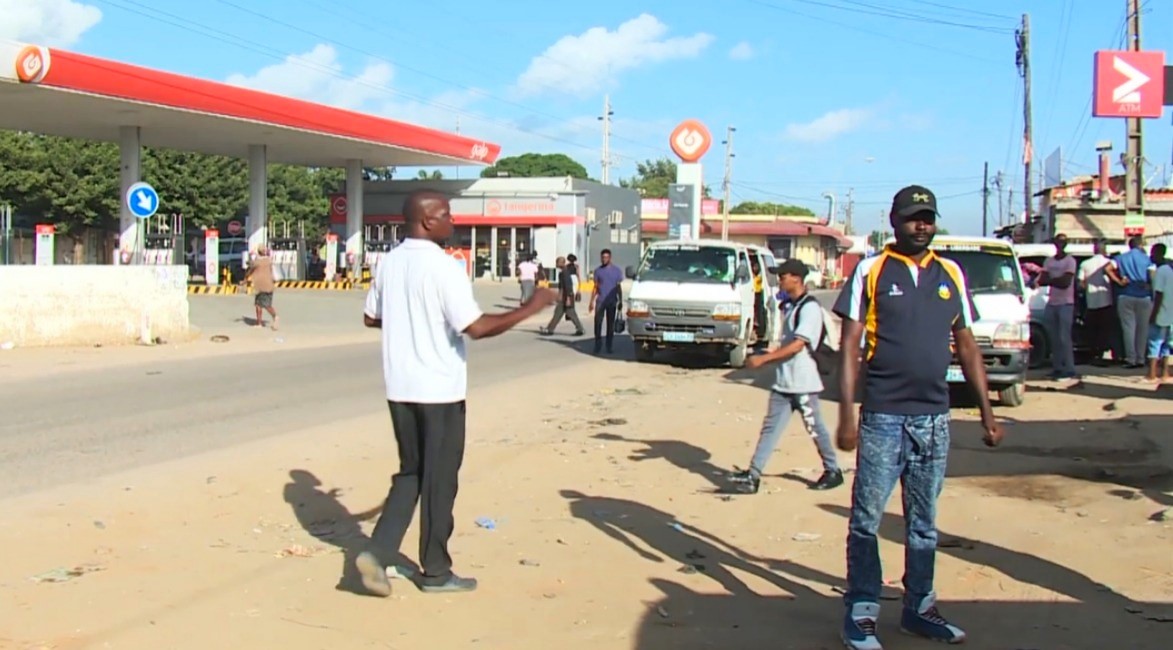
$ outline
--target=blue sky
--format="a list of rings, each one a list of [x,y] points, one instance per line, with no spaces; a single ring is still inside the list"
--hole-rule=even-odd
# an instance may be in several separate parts
[[[1092,53],[1122,45],[1125,0],[986,0],[756,0],[557,3],[516,0],[504,2],[269,0],[0,0],[1,35],[172,71],[269,90],[462,132],[502,144],[506,156],[532,151],[568,153],[599,176],[603,94],[610,94],[614,112],[613,178],[631,176],[636,161],[668,154],[667,134],[681,118],[696,117],[708,125],[718,140],[706,158],[706,181],[719,191],[725,126],[736,126],[733,199],[798,203],[825,213],[824,191],[835,192],[841,208],[854,187],[856,229],[869,231],[898,187],[914,181],[936,190],[953,233],[980,233],[982,164],[1004,172],[1021,211],[1021,83],[1015,65],[1014,31],[1023,12],[1031,15],[1034,119],[1036,162],[1061,146],[1067,175],[1094,171],[1096,140],[1110,139],[1123,148],[1123,121],[1090,118]],[[1144,1],[1144,49],[1169,50],[1173,37],[1173,7],[1170,2]],[[1145,121],[1148,174],[1173,170],[1169,109],[1163,119]],[[997,194],[990,203],[991,221],[998,219]]]

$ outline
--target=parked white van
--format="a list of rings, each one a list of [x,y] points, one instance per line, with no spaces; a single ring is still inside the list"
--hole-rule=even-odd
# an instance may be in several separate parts
[[[736,368],[743,367],[752,347],[778,339],[778,280],[771,270],[777,264],[773,256],[766,248],[718,240],[673,240],[653,243],[648,247],[638,267],[627,267],[626,275],[634,281],[627,300],[627,328],[635,343],[635,356],[638,361],[650,361],[659,350],[707,351]],[[755,287],[754,267],[760,270],[761,288]]]

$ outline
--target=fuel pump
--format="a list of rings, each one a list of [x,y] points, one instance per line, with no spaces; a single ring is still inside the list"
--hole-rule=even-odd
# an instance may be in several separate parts
[[[144,229],[144,249],[143,264],[150,265],[168,266],[185,264],[183,249],[184,219],[182,215],[174,214],[170,215],[155,215],[146,221]]]
[[[304,222],[298,221],[295,228],[291,222],[272,223],[269,228],[270,236],[269,241],[275,278],[279,280],[302,280],[307,279],[307,249],[304,234]],[[276,233],[280,236],[271,236]]]
[[[396,236],[397,226],[389,224],[373,224],[364,226],[364,254],[362,274],[362,282],[368,282],[375,272],[384,255],[395,247],[398,242]]]

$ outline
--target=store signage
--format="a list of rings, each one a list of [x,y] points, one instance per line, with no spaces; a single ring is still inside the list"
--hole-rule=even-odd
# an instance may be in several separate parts
[[[1095,57],[1093,93],[1094,97],[1093,116],[1100,117],[1155,118],[1162,116],[1165,91],[1164,86],[1165,68],[1164,51],[1097,51]]]

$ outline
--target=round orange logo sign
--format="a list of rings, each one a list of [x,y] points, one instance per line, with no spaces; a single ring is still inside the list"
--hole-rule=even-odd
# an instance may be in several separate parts
[[[679,124],[672,132],[669,138],[671,148],[684,163],[694,163],[700,160],[709,149],[712,143],[712,135],[704,124],[694,119],[687,119]]]
[[[49,70],[50,64],[50,54],[48,49],[43,47],[30,45],[21,49],[16,58],[15,63],[17,78],[23,83],[39,83],[44,79]]]

